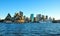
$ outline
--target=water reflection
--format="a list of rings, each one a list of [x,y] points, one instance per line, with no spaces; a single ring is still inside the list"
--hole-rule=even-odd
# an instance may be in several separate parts
[[[23,24],[12,24],[0,23],[0,36],[60,36],[60,24],[54,24],[48,23],[49,24],[44,23],[46,24],[36,23],[29,23],[25,24],[27,23]]]

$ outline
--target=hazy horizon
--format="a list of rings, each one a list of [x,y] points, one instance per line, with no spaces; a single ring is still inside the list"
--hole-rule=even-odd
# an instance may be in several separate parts
[[[36,14],[48,15],[50,18],[50,16],[55,18],[56,19],[60,19],[59,14],[60,16],[60,9],[59,11],[60,7],[60,0],[0,0],[0,18],[5,18],[9,12],[11,15],[12,16],[14,16],[14,14],[20,11],[21,11],[25,14],[24,15],[28,16],[29,18],[30,14],[34,14],[36,17]],[[29,15],[27,15],[27,14],[28,14]]]

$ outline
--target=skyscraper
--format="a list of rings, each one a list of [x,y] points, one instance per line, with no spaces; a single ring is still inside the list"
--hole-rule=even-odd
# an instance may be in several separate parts
[[[42,15],[42,20],[45,21],[45,17],[46,16]]]
[[[52,19],[53,18],[49,17],[49,21],[52,21]]]
[[[23,16],[23,12],[21,11],[19,12],[21,16]]]
[[[40,21],[41,19],[41,14],[37,14],[36,19],[37,17],[37,21]]]
[[[34,22],[34,14],[31,14],[30,18],[31,22]]]

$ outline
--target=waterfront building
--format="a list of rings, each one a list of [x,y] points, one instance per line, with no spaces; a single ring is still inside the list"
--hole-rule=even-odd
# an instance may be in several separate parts
[[[5,19],[6,20],[11,20],[11,16],[8,12],[8,14]]]
[[[24,21],[26,18],[26,16],[24,16]]]
[[[46,23],[48,20],[48,16],[46,14],[45,19]]]
[[[34,22],[37,22],[37,17],[34,17]]]
[[[48,16],[46,14],[46,19],[48,19]]]
[[[15,22],[20,22],[18,21],[22,18],[21,17],[19,13],[15,13],[15,14],[12,20]]]
[[[42,15],[42,21],[45,21],[45,17],[46,16]]]
[[[17,20],[18,22],[23,23],[25,22],[24,17],[23,15],[22,17],[19,17],[21,18]]]
[[[52,19],[53,18],[49,17],[49,20],[52,21]]]
[[[8,22],[6,23],[11,22],[12,22],[12,19],[10,18],[12,18],[10,14],[9,12],[4,21],[4,22]]]
[[[27,16],[25,19],[25,22],[29,23],[30,21],[30,20]]]
[[[24,23],[25,22],[24,17],[24,16],[20,17],[19,17],[14,21],[20,23]]]
[[[53,18],[53,21],[55,21],[55,18]]]
[[[19,11],[19,13],[15,13],[14,18],[16,19],[21,17],[22,19],[23,13],[22,11]]]
[[[43,22],[50,21],[51,22],[55,20],[55,18],[52,19],[50,16],[48,19],[48,16],[40,15],[42,14],[37,14],[35,18],[33,13],[32,15],[31,13],[30,18],[25,16],[23,16],[23,12],[21,11],[18,12],[20,13],[15,13],[15,14],[12,18],[9,12],[8,14],[5,19],[5,20],[2,21],[7,22],[17,22],[21,23],[28,22]]]
[[[40,21],[41,19],[41,14],[37,14],[36,18],[38,19],[35,20]]]
[[[31,14],[30,17],[30,21],[33,22],[34,22],[34,14]]]
[[[49,16],[48,22],[51,23],[52,22],[52,18],[50,17]]]
[[[23,19],[19,20],[23,23],[25,22],[24,16],[20,17]]]
[[[19,13],[22,17],[23,16],[23,12],[21,11],[19,11]]]
[[[23,14],[24,13],[20,11],[19,13],[15,13],[14,17],[14,19],[15,17],[14,22],[24,23],[25,22]]]
[[[14,18],[14,20],[18,19],[20,15],[18,14],[20,13],[15,13]]]

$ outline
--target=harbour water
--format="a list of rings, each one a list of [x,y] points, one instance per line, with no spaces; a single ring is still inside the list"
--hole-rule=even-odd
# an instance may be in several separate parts
[[[21,23],[23,24],[15,23],[8,23],[10,24],[6,23],[0,23],[0,36],[60,36],[60,23]]]

